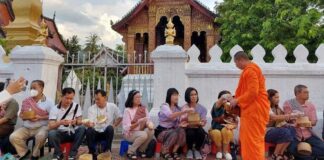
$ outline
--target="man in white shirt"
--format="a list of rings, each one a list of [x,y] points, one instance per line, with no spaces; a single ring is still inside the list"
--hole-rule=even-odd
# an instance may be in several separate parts
[[[0,104],[5,102],[11,99],[13,94],[17,93],[21,91],[25,88],[26,80],[22,77],[19,78],[19,79],[10,83],[9,83],[8,87],[4,90],[0,92]]]
[[[62,97],[61,101],[51,112],[49,117],[50,121],[48,125],[50,130],[49,133],[49,142],[54,148],[54,159],[63,160],[63,153],[60,148],[60,144],[66,142],[73,142],[72,146],[68,160],[72,160],[76,159],[77,152],[79,147],[82,143],[86,130],[84,126],[82,126],[82,109],[78,104],[73,102],[75,94],[74,88],[64,88],[62,91]]]
[[[44,86],[44,82],[41,80],[34,80],[31,85],[30,97],[26,98],[22,103],[21,111],[19,116],[23,121],[23,126],[15,131],[10,135],[10,142],[15,148],[17,152],[21,159],[25,159],[30,153],[26,144],[26,140],[32,137],[35,137],[35,144],[32,155],[31,160],[37,160],[39,157],[39,150],[44,144],[47,138],[48,132],[48,125],[47,127],[48,122],[49,114],[51,110],[55,106],[53,101],[48,98],[43,94]]]
[[[115,104],[107,102],[107,93],[103,90],[99,90],[95,91],[95,104],[88,108],[88,116],[89,118],[87,122],[85,122],[85,126],[88,127],[86,134],[88,144],[89,152],[93,155],[93,159],[96,159],[97,152],[96,151],[96,146],[97,142],[104,141],[106,141],[107,145],[103,150],[105,152],[109,150],[110,152],[111,150],[111,146],[114,134],[114,128],[115,128],[120,124],[122,120],[122,116],[118,108]]]

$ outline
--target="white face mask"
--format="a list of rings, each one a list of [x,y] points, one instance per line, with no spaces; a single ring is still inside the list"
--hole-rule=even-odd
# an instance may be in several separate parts
[[[32,89],[30,90],[30,94],[32,97],[36,97],[38,95],[38,91],[34,89]]]

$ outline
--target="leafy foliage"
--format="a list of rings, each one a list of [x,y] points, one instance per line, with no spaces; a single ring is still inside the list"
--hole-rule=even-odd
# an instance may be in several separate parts
[[[274,58],[270,56],[271,50],[279,44],[283,44],[287,49],[289,53],[286,58],[289,62],[294,62],[293,50],[300,44],[304,44],[309,49],[310,53],[308,60],[311,62],[316,62],[317,58],[314,54],[317,47],[324,42],[324,33],[323,14],[324,0],[295,0],[291,1],[283,0],[224,0],[224,2],[220,3],[215,7],[219,16],[216,20],[217,23],[221,24],[220,33],[221,31],[222,39],[220,45],[224,50],[224,54],[221,59],[226,62],[230,61],[229,51],[234,45],[239,44],[245,51],[249,52],[255,45],[260,44],[266,49],[267,54],[264,61],[271,62]]]

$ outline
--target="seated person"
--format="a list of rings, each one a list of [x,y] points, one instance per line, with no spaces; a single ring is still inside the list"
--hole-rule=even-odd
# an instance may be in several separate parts
[[[179,148],[185,145],[186,143],[186,139],[185,130],[181,127],[180,120],[180,116],[186,113],[193,112],[193,109],[189,109],[182,111],[178,105],[179,94],[177,90],[174,88],[170,88],[167,92],[166,101],[163,105],[162,103],[161,109],[158,115],[159,120],[159,124],[155,130],[155,137],[156,137],[158,141],[162,142],[162,149],[161,154],[162,158],[167,159],[174,159],[178,160],[181,159],[177,152]],[[172,149],[172,155],[168,152]]]
[[[324,156],[324,142],[312,131],[312,127],[301,127],[296,126],[297,137],[292,141],[288,148],[288,151],[293,154],[296,158],[297,159],[303,159],[307,160],[316,158]],[[317,122],[317,118],[315,106],[310,102],[308,101],[309,97],[309,92],[307,86],[303,85],[297,85],[294,90],[295,95],[296,97],[290,100],[287,100],[284,104],[284,110],[285,114],[290,114],[297,111],[302,113],[309,118],[310,121],[312,126],[315,126]],[[312,152],[311,156],[304,156],[298,153],[297,148],[298,144],[302,141],[310,144],[312,148]],[[295,122],[297,121],[292,121]]]
[[[136,160],[137,159],[137,155],[136,153],[138,149],[139,153],[139,154],[141,158],[145,158],[146,156],[145,151],[146,151],[149,144],[153,138],[154,134],[153,124],[150,120],[149,113],[147,108],[141,104],[141,96],[139,91],[133,90],[129,92],[128,97],[125,103],[125,107],[122,124],[123,126],[123,135],[125,139],[129,142],[132,142],[133,144],[129,146],[127,153],[127,157],[132,160]]]
[[[296,134],[295,128],[287,123],[289,120],[297,118],[302,115],[298,114],[285,114],[283,110],[279,107],[279,94],[277,90],[272,89],[267,90],[270,103],[270,121],[267,127],[267,132],[265,138],[266,142],[276,144],[276,146],[273,155],[271,156],[273,160],[292,159],[293,159],[293,156],[289,154],[284,155],[285,152],[289,145],[293,140]]]
[[[222,159],[224,154],[226,160],[232,160],[232,155],[230,154],[229,147],[229,143],[233,141],[234,135],[233,131],[237,126],[238,120],[237,116],[231,114],[227,112],[224,106],[225,106],[228,101],[228,99],[232,97],[231,93],[228,91],[224,90],[219,93],[218,98],[218,99],[213,106],[213,107],[211,111],[212,119],[211,129],[209,130],[209,134],[212,140],[217,147],[217,150],[216,159]]]
[[[111,151],[112,139],[113,141],[114,133],[114,129],[120,124],[122,120],[122,116],[118,108],[115,104],[107,102],[107,95],[105,91],[103,90],[98,90],[96,91],[95,92],[95,104],[90,107],[89,106],[88,113],[88,121],[82,120],[84,121],[84,125],[88,128],[86,132],[86,135],[89,151],[93,156],[93,159],[96,159],[97,154],[96,151],[96,146],[97,142],[104,141],[102,140],[106,141],[107,145],[103,150],[104,152]]]
[[[60,146],[61,143],[72,142],[72,145],[69,157],[68,159],[71,160],[76,159],[77,152],[79,147],[82,143],[86,130],[84,126],[82,126],[82,109],[77,103],[73,102],[74,96],[75,96],[75,92],[73,88],[63,88],[62,93],[61,102],[55,107],[54,107],[50,113],[49,119],[50,119],[48,126],[50,131],[49,132],[49,144],[54,147],[54,159],[62,160],[64,156]]]
[[[207,119],[206,121],[207,110],[205,107],[198,103],[199,100],[198,95],[198,91],[194,88],[190,87],[186,89],[185,94],[185,100],[187,103],[182,107],[182,111],[188,110],[189,109],[193,109],[194,111],[193,113],[199,116],[199,122],[195,122],[195,124],[189,124],[188,118],[191,113],[187,113],[181,116],[180,123],[182,123],[185,128],[186,134],[186,140],[188,149],[187,156],[186,154],[187,159],[192,159],[194,158],[198,160],[203,159],[202,154],[201,156],[200,150],[203,144],[203,142],[206,136],[206,132],[202,127],[206,125]]]
[[[43,94],[44,86],[44,82],[41,80],[34,80],[31,84],[30,97],[26,98],[22,103],[21,111],[19,115],[23,122],[23,126],[15,131],[15,132],[11,134],[10,139],[11,144],[14,146],[17,152],[20,157],[20,159],[24,159],[28,157],[31,151],[27,148],[26,141],[30,138],[35,137],[35,145],[32,151],[33,151],[31,158],[33,160],[39,158],[40,154],[39,149],[43,147],[48,135],[48,128],[47,124],[48,124],[49,113],[54,106],[54,102],[48,98]]]
[[[11,153],[12,155],[14,151],[15,152],[13,147],[9,141],[9,137],[13,132],[16,124],[18,111],[19,109],[19,105],[15,99],[11,99],[6,102],[2,103],[0,103],[0,149],[2,154]],[[0,90],[1,92],[4,88],[4,83],[0,83]]]

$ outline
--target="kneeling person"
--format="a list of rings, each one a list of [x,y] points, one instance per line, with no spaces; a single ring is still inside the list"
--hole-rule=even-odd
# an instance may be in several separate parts
[[[109,103],[105,100],[107,99],[106,92],[102,90],[97,90],[95,93],[95,104],[91,106],[88,110],[88,115],[89,119],[85,120],[84,121],[85,126],[88,127],[86,134],[89,151],[93,156],[95,160],[96,154],[96,143],[104,140],[108,144],[103,149],[104,152],[109,151],[107,150],[111,151],[112,139],[113,141],[114,133],[114,128],[115,128],[120,124],[122,120],[122,116],[118,108],[115,104],[111,103]]]
[[[85,134],[86,129],[82,124],[82,112],[81,108],[78,104],[73,102],[75,92],[73,88],[65,88],[62,92],[62,99],[60,103],[55,107],[53,109],[50,114],[49,119],[50,119],[49,126],[50,131],[49,132],[49,142],[54,148],[54,158],[59,159],[59,160],[63,159],[63,154],[60,148],[60,144],[66,142],[73,142],[72,147],[70,152],[69,159],[76,159],[76,154],[77,156],[78,149],[81,144]]]

